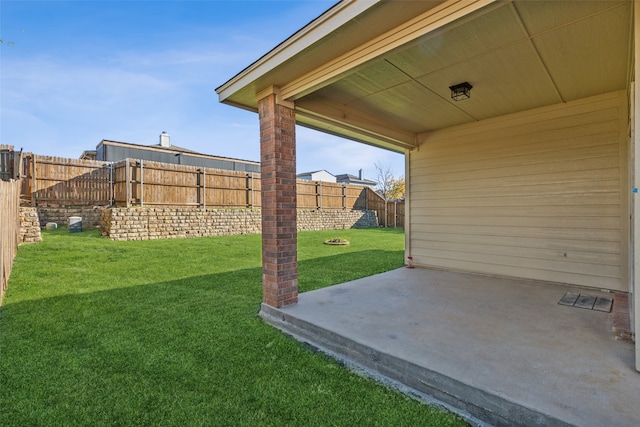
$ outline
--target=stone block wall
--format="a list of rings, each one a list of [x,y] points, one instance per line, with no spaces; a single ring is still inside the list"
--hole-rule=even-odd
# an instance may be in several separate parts
[[[297,210],[297,227],[298,231],[334,230],[356,228],[373,228],[378,226],[376,211],[344,210]]]
[[[214,209],[186,208],[108,208],[102,211],[102,226],[104,234],[113,240],[145,240],[247,234],[261,234],[261,211],[257,209]],[[377,219],[375,211],[324,211],[298,210],[298,230],[323,230],[377,227]]]
[[[20,230],[18,238],[19,244],[41,242],[42,238],[40,224],[36,208],[30,207],[20,207]]]
[[[68,218],[74,216],[81,217],[83,230],[95,229],[101,222],[103,208],[84,207],[72,208],[63,208],[37,207],[41,225],[44,226],[49,222],[53,222],[61,226],[68,227]]]
[[[102,214],[102,225],[103,231],[111,240],[146,240],[227,235],[236,234],[255,234],[260,233],[261,216],[259,210],[239,209],[209,209],[205,210],[197,208],[108,208]]]

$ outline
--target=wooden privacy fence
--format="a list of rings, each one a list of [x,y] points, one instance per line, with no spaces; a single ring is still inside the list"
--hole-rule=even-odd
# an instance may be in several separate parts
[[[377,213],[379,224],[381,226],[395,228],[404,228],[405,203],[404,200],[398,201],[387,201],[382,197],[370,188],[366,187],[367,210],[375,210]]]
[[[119,206],[178,206],[213,207],[251,207],[260,206],[260,174],[164,163],[149,161],[127,159],[114,164],[114,205]]]
[[[363,210],[367,209],[367,196],[366,187],[319,181],[297,180],[297,204],[298,208],[322,209],[334,209]]]
[[[1,304],[11,271],[14,258],[17,250],[20,226],[19,209],[20,211],[20,190],[21,185],[20,181],[8,181],[0,180],[0,281],[0,304]]]
[[[259,208],[261,204],[261,183],[260,174],[130,159],[112,163],[88,160],[72,159],[26,154],[23,158],[24,177],[22,190],[23,198],[35,206],[116,206],[120,207],[139,206],[173,206]],[[404,223],[404,202],[387,202],[370,188],[361,186],[317,181],[297,180],[297,205],[298,209],[353,210],[376,210],[381,226],[402,227]]]
[[[23,200],[29,201],[33,206],[77,206],[108,205],[112,199],[113,176],[112,163],[98,161],[44,156],[27,153],[22,155],[23,179],[22,192]]]
[[[261,181],[259,173],[251,173],[195,167],[191,166],[128,159],[114,164],[114,205],[119,206],[187,206],[210,207],[261,207]],[[297,180],[297,205],[299,209],[336,209],[359,210],[366,209],[368,195],[364,187],[359,186],[317,181]]]
[[[387,201],[387,212],[385,226],[395,228],[404,228],[405,206],[404,200],[399,201]]]

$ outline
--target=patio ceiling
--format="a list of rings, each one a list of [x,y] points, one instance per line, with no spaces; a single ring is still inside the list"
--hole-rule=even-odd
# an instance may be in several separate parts
[[[337,5],[217,90],[222,102],[253,110],[257,109],[256,94],[271,87],[280,88],[283,100],[295,102],[296,118],[299,124],[396,151],[416,146],[421,137],[434,130],[622,89],[629,85],[631,68],[632,1],[517,1],[497,2],[478,1],[373,2],[344,1]],[[451,100],[449,86],[465,81],[473,86],[470,99],[458,102]]]

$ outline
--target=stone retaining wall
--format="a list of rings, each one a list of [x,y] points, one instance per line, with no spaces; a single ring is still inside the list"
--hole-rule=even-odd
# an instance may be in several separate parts
[[[102,226],[104,234],[113,240],[143,240],[247,234],[261,234],[261,211],[257,209],[214,209],[186,208],[109,208],[102,211]],[[377,227],[377,219],[375,211],[335,211],[297,210],[298,230],[324,230]]]
[[[346,210],[297,210],[297,227],[298,231],[332,230],[356,228],[373,228],[378,226],[376,211]]]
[[[36,208],[30,207],[20,207],[20,229],[18,239],[18,244],[41,242],[42,238],[40,224]]]
[[[74,216],[81,217],[83,230],[95,229],[99,225],[101,224],[102,211],[104,208],[81,207],[75,208],[61,208],[37,207],[41,225],[44,226],[49,222],[53,222],[61,226],[68,227],[68,218]]]

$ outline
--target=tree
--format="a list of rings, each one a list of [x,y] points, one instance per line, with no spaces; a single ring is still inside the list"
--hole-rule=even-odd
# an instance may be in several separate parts
[[[388,198],[392,200],[397,200],[405,198],[405,180],[403,176],[393,180],[392,187]]]
[[[405,181],[404,176],[397,178],[395,178],[390,168],[378,163],[373,163],[376,170],[378,184],[375,190],[386,200],[392,200],[403,199],[405,194]]]

